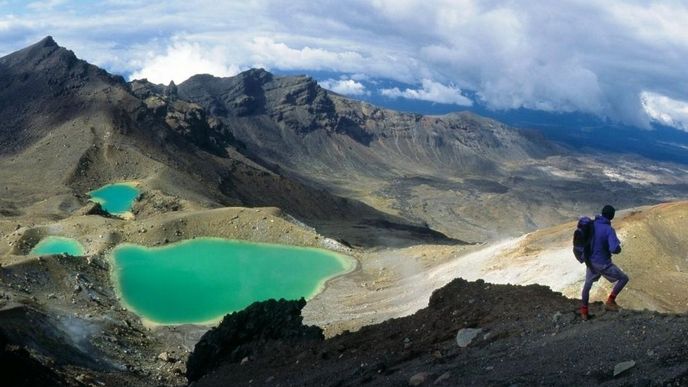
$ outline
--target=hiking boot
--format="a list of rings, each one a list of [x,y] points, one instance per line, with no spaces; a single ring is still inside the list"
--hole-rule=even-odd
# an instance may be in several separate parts
[[[607,300],[604,305],[605,310],[610,311],[618,311],[621,309],[619,305],[614,301],[616,300]]]
[[[586,307],[581,307],[580,312],[580,316],[583,321],[588,321],[589,319],[588,308]]]

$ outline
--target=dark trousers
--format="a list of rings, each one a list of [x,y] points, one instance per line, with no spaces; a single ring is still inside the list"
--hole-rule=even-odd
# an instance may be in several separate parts
[[[616,295],[623,289],[630,279],[622,270],[612,263],[604,267],[600,267],[593,264],[587,266],[585,282],[582,293],[583,306],[587,306],[589,302],[589,295],[592,285],[602,277],[613,283],[616,282],[613,288],[612,293]]]

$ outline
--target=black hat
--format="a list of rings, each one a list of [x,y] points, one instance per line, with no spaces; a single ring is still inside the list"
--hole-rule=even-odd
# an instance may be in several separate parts
[[[615,209],[613,206],[609,205],[606,205],[602,208],[601,213],[605,218],[611,220],[614,218],[615,214]]]

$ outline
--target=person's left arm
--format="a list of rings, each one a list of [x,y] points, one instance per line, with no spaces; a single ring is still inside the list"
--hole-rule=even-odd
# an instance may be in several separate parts
[[[612,228],[611,227],[608,238],[609,251],[613,254],[619,254],[621,251],[621,243],[617,236],[616,231]]]

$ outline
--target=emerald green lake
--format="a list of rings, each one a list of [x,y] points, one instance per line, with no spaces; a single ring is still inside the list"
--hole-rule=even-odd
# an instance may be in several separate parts
[[[354,264],[351,259],[326,250],[244,242],[214,238],[202,238],[180,242],[162,247],[151,248],[130,244],[120,245],[113,250],[113,277],[124,303],[137,314],[150,321],[163,324],[200,323],[213,321],[228,313],[240,310],[254,302],[273,298],[297,299],[301,297],[309,298],[321,291],[326,280],[352,269]]]
[[[44,255],[67,254],[74,256],[83,256],[85,252],[84,247],[77,241],[71,238],[52,236],[50,236],[43,239],[30,251],[30,255],[34,255],[39,256]]]
[[[140,192],[136,187],[129,183],[118,183],[114,184],[110,184],[88,193],[91,198],[90,200],[100,204],[104,210],[113,215],[125,215],[130,211],[134,203]]]

